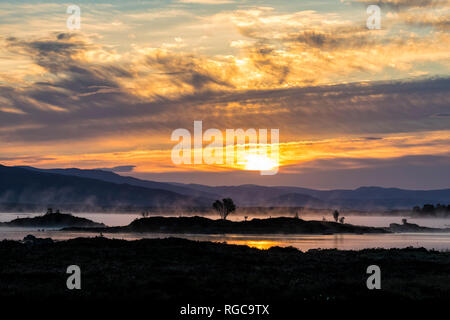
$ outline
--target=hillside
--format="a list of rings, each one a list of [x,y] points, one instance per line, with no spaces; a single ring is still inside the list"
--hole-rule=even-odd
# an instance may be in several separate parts
[[[40,172],[49,173],[86,178],[94,179],[117,184],[127,184],[146,188],[164,190],[174,192],[179,194],[197,197],[214,198],[216,195],[207,192],[203,192],[195,189],[183,186],[179,186],[168,183],[145,180],[127,176],[122,176],[113,172],[99,169],[80,169],[76,168],[60,169],[43,169],[26,166],[20,166],[19,168]]]
[[[105,227],[104,223],[97,223],[85,218],[73,216],[69,214],[57,213],[49,213],[44,215],[36,217],[18,218],[11,221],[10,222],[0,223],[0,226],[12,227],[49,228],[79,227],[87,228],[100,227]]]
[[[235,199],[236,203],[245,206],[275,206],[281,204],[292,207],[304,204],[306,206],[312,203],[311,207],[320,208],[328,208],[335,207],[362,210],[412,209],[415,205],[422,206],[426,204],[450,203],[450,189],[432,190],[407,190],[395,188],[369,187],[362,187],[352,190],[319,190],[297,187],[274,186],[274,187],[251,185],[229,186],[217,186],[213,187],[195,184],[186,184],[188,185],[176,184],[179,186],[184,186],[204,192],[218,194]],[[307,199],[305,196],[313,197],[315,199]],[[295,198],[295,194],[300,195]],[[318,199],[321,203],[317,203]]]
[[[8,206],[35,205],[50,206],[50,205],[64,209],[68,206],[75,206],[90,209],[105,207],[111,208],[115,206],[122,207],[187,207],[209,205],[209,200],[182,195],[170,191],[140,187],[127,184],[119,184],[93,179],[28,170],[21,168],[0,166],[0,203]]]
[[[287,218],[253,219],[249,221],[243,221],[237,222],[226,220],[216,220],[200,217],[181,217],[177,218],[165,217],[150,217],[135,220],[127,226],[119,227],[97,228],[92,230],[99,232],[138,232],[161,233],[179,233],[202,234],[323,234],[346,233],[387,233],[388,231],[384,228],[369,227],[320,221],[306,221],[301,219]],[[82,228],[66,228],[65,231],[86,231]]]
[[[22,207],[33,208],[33,204],[52,205],[56,206],[60,204],[69,205],[68,209],[72,210],[81,205],[88,207],[100,206],[107,210],[117,207],[125,208],[129,206],[140,207],[150,206],[155,207],[196,207],[211,208],[211,204],[214,200],[228,197],[232,198],[238,207],[303,207],[319,209],[336,208],[369,211],[383,211],[397,209],[408,210],[416,206],[422,206],[426,204],[445,204],[450,203],[450,189],[434,190],[407,190],[395,188],[367,187],[361,187],[354,190],[317,190],[299,187],[246,185],[232,186],[210,186],[195,184],[172,183],[149,181],[121,175],[111,172],[98,169],[93,170],[77,169],[39,169],[31,167],[1,167],[10,169],[9,178],[5,176],[0,185],[0,202],[4,208],[13,208],[18,202]],[[5,183],[5,179],[22,182],[14,187],[8,187]],[[25,172],[28,179],[26,183],[21,177]],[[2,177],[7,173],[0,171]],[[51,184],[48,178],[53,177]],[[87,189],[82,185],[90,185]],[[10,171],[14,169],[19,171]]]

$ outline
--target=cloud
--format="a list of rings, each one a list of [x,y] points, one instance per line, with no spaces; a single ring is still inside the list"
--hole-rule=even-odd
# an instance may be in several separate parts
[[[190,39],[176,43],[164,41],[156,45],[134,44],[131,51],[118,53],[110,46],[98,44],[98,38],[81,33],[75,34],[60,33],[55,36],[30,39],[10,38],[4,41],[9,54],[21,55],[30,59],[30,67],[19,74],[22,81],[37,80],[47,69],[58,77],[75,78],[77,72],[80,78],[91,71],[87,78],[102,77],[116,83],[100,83],[101,89],[98,93],[121,88],[132,94],[147,98],[162,97],[174,98],[178,96],[211,90],[241,90],[281,88],[356,81],[369,78],[379,80],[405,77],[426,72],[419,67],[426,62],[444,64],[450,41],[443,33],[426,34],[373,32],[365,28],[365,24],[344,19],[335,13],[319,13],[311,10],[288,13],[281,13],[272,8],[251,8],[251,9],[222,12],[206,17],[197,17],[187,27],[190,34],[194,30],[226,25],[228,29],[235,27],[245,39],[229,41],[238,53],[226,55],[207,55],[191,52]],[[168,14],[167,10],[142,13],[146,14]],[[443,28],[446,20],[434,22]],[[89,90],[78,94],[96,94]],[[429,19],[422,19],[422,23],[430,23]],[[108,62],[110,70],[105,69]],[[78,66],[87,66],[82,70]],[[67,62],[72,68],[66,67]]]
[[[0,157],[0,161],[5,162],[14,162],[19,161],[23,163],[35,163],[42,162],[53,161],[57,159],[55,158],[50,157],[28,156],[18,156],[14,157]]]
[[[222,129],[239,127],[270,128],[280,128],[285,135],[306,136],[320,136],[344,134],[372,134],[415,131],[438,130],[448,129],[448,117],[437,117],[433,115],[446,113],[450,78],[402,82],[357,83],[328,86],[311,86],[302,88],[228,91],[227,86],[220,86],[215,90],[204,90],[206,86],[221,82],[211,80],[211,76],[192,82],[193,75],[202,74],[194,64],[178,64],[185,75],[178,79],[179,85],[186,84],[195,88],[193,92],[171,98],[161,96],[146,100],[129,92],[114,79],[125,76],[132,82],[134,77],[109,66],[95,66],[94,71],[84,72],[89,65],[79,64],[74,72],[68,64],[69,71],[63,70],[66,76],[54,83],[41,83],[31,88],[18,90],[12,87],[0,87],[1,94],[15,108],[23,110],[25,114],[6,113],[2,115],[0,122],[4,128],[17,126],[17,130],[0,132],[2,139],[9,141],[42,141],[73,140],[111,135],[132,134],[151,131],[164,133],[169,137],[171,131],[177,128],[190,128],[194,120],[202,119],[206,126]],[[163,59],[167,71],[175,71],[177,65],[169,57],[169,62]],[[60,108],[66,112],[46,107],[50,105]]]
[[[352,0],[352,2],[357,3],[363,3],[369,5],[376,5],[383,6],[391,8],[399,9],[412,8],[430,8],[446,6],[450,5],[450,0],[380,0]]]
[[[438,10],[434,9],[430,12],[425,12],[416,10],[412,10],[405,12],[399,13],[397,16],[401,21],[409,25],[419,27],[431,27],[437,30],[442,31],[446,31],[450,30],[450,6],[447,10],[443,11]]]
[[[325,159],[317,159],[305,162],[298,166],[299,172],[317,171],[342,170],[368,168],[377,168],[379,169],[389,167],[399,167],[403,166],[407,167],[422,166],[427,166],[431,163],[437,166],[444,165],[448,165],[450,162],[450,155],[410,155],[398,157],[374,158],[350,158],[340,157]]]
[[[342,170],[382,165],[382,158],[401,158],[410,155],[439,156],[448,146],[449,124],[448,109],[449,93],[448,56],[450,41],[446,33],[448,29],[448,8],[443,1],[392,1],[383,6],[383,30],[371,31],[365,27],[365,10],[360,17],[349,11],[324,12],[323,6],[315,6],[320,11],[293,9],[281,11],[275,8],[248,5],[224,11],[219,5],[206,7],[175,4],[143,10],[127,9],[117,3],[107,9],[93,4],[83,8],[82,31],[70,33],[53,31],[65,29],[66,14],[60,5],[21,8],[23,17],[11,6],[0,5],[4,34],[0,41],[0,137],[3,160],[13,164],[19,162],[61,167],[75,163],[87,168],[106,167],[133,173],[181,171],[170,163],[171,132],[179,127],[192,130],[193,120],[203,120],[204,128],[280,128],[285,165],[282,170],[297,170],[296,165],[308,162],[312,167],[329,166]],[[222,168],[201,167],[198,171],[229,170]],[[210,4],[230,3],[226,1],[206,1]],[[432,162],[441,163],[438,158],[428,158]],[[428,78],[409,78],[426,74]]]
[[[98,170],[109,171],[117,173],[128,173],[133,171],[136,166],[132,165],[124,165],[122,166],[118,166],[111,168],[98,168]]]
[[[388,25],[401,23],[417,27],[431,27],[437,30],[448,31],[450,27],[450,0],[385,0],[381,1],[361,0],[351,2],[355,3],[361,3],[365,5],[371,5],[375,4],[392,11],[387,11],[384,20]]]
[[[214,87],[219,88],[223,86],[230,87],[231,85],[225,77],[220,75],[219,67],[218,65],[214,66],[213,63],[210,63],[205,59],[191,55],[185,54],[177,54],[162,50],[153,50],[147,54],[145,62],[151,67],[158,69],[163,74],[171,76],[169,79],[175,86],[179,87],[185,85],[187,85],[197,90],[203,89],[206,87]]]
[[[371,41],[366,29],[360,28],[353,28],[353,32],[349,32],[349,30],[335,30],[338,32],[310,31],[302,31],[295,35],[291,34],[285,40],[300,42],[312,47],[314,47],[331,50],[344,47],[347,48],[354,48],[366,46],[370,43],[373,44],[376,42]]]
[[[277,186],[298,186],[328,190],[333,189],[352,189],[364,186],[371,186],[375,185],[390,188],[394,187],[408,189],[426,190],[439,189],[448,189],[448,177],[442,173],[450,171],[450,156],[441,156],[417,155],[419,156],[399,157],[384,159],[362,159],[352,161],[365,166],[347,166],[344,159],[331,159],[326,162],[322,161],[320,166],[316,163],[310,163],[311,167],[296,173],[280,171],[277,175],[269,177],[262,176],[257,173],[240,171],[230,172],[194,172],[190,171],[180,172],[139,172],[132,175],[144,179],[190,183],[210,184],[216,186],[246,184],[253,184]]]
[[[445,118],[446,117],[450,117],[450,113],[439,113],[432,116],[436,117],[440,118],[439,117]]]
[[[260,88],[301,86],[313,84],[334,83],[350,78],[357,79],[372,78],[387,72],[392,76],[391,70],[395,69],[394,73],[403,74],[411,72],[418,63],[422,63],[426,60],[435,63],[445,64],[444,52],[449,50],[450,42],[444,33],[432,33],[396,32],[395,25],[400,20],[404,23],[405,18],[394,17],[383,19],[386,30],[375,31],[367,29],[364,20],[358,21],[346,20],[334,13],[320,13],[313,11],[303,11],[291,13],[278,13],[272,8],[253,8],[255,9],[233,11],[230,17],[246,42],[232,42],[233,46],[241,48],[241,56],[235,60],[240,70],[245,71],[247,85]],[[440,23],[442,29],[444,18],[436,21],[436,27]],[[422,18],[422,23],[429,21]],[[240,86],[239,81],[234,84]]]
[[[176,1],[180,3],[195,4],[202,4],[213,5],[228,4],[232,4],[236,2],[232,0],[178,0]]]
[[[64,141],[120,135],[123,131],[130,135],[136,135],[143,132],[158,132],[169,137],[172,129],[191,127],[194,120],[202,119],[207,126],[221,129],[239,127],[280,128],[285,135],[297,136],[314,135],[320,136],[344,134],[372,134],[415,131],[440,130],[448,128],[448,118],[434,116],[446,113],[447,109],[449,78],[443,78],[414,81],[398,81],[366,83],[353,83],[330,86],[307,85],[307,69],[303,70],[304,87],[290,88],[272,88],[289,81],[289,77],[298,69],[294,60],[283,59],[283,53],[268,45],[250,49],[247,58],[255,70],[266,75],[257,86],[246,89],[240,82],[248,80],[238,68],[230,67],[228,60],[214,60],[204,57],[158,49],[149,49],[139,53],[135,62],[103,59],[115,54],[79,36],[58,33],[46,38],[26,40],[14,38],[5,39],[7,49],[30,59],[46,72],[46,77],[35,82],[30,86],[19,87],[5,84],[0,87],[2,102],[8,109],[0,109],[2,130],[0,136],[3,141]],[[309,72],[321,72],[313,69]]]

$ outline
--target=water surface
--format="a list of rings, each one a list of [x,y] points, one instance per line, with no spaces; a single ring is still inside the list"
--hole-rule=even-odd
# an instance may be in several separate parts
[[[390,223],[401,223],[402,218],[407,218],[409,223],[415,223],[421,226],[439,228],[443,228],[450,227],[450,218],[411,218],[407,216],[394,216],[373,215],[369,216],[357,215],[345,215],[345,223],[376,227],[388,227]],[[102,222],[109,226],[122,226],[127,225],[134,220],[143,217],[139,214],[119,213],[75,213],[72,215],[86,218],[96,222]],[[40,213],[0,213],[0,222],[10,221],[16,218],[30,217],[43,215]],[[319,215],[306,214],[299,217],[305,220],[322,220],[325,216]],[[234,221],[243,221],[244,217],[241,215],[230,215],[228,219]],[[267,218],[270,216],[264,215],[254,215],[248,218],[250,219],[255,218]],[[218,215],[206,215],[204,216],[213,219],[218,219]],[[328,221],[332,221],[332,217],[331,214],[325,217]],[[174,217],[176,215],[162,215]]]
[[[206,241],[225,242],[230,244],[245,245],[261,249],[267,249],[274,246],[286,247],[291,246],[304,251],[321,248],[328,249],[332,248],[350,250],[358,250],[368,248],[390,248],[423,247],[428,249],[445,250],[450,250],[450,233],[423,233],[389,234],[362,234],[310,235],[240,235],[236,234],[216,235],[149,233],[106,233],[102,235],[109,238],[132,240],[147,238],[156,238],[179,237],[199,241]],[[0,239],[21,240],[28,234],[32,234],[38,237],[49,237],[59,241],[78,237],[97,237],[99,233],[85,232],[65,232],[54,230],[39,231],[35,228],[18,228],[0,227]],[[101,214],[95,213],[85,214],[79,213],[74,215],[87,218],[97,222],[102,222],[109,226],[119,226],[126,225],[141,216],[137,214]],[[391,223],[401,223],[402,217],[370,216],[348,216],[345,221],[350,224],[382,227],[386,227]],[[438,219],[420,218],[418,219],[408,219],[409,222],[416,223],[423,226],[444,228],[450,224],[450,219]],[[36,216],[41,214],[0,214],[0,221],[9,221],[18,217]],[[301,216],[306,220],[321,220],[323,217],[313,216]],[[235,216],[233,220],[243,220],[243,217]]]

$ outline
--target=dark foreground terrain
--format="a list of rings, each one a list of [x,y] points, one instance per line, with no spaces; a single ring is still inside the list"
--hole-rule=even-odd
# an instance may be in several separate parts
[[[102,238],[81,238],[58,242],[36,240],[31,237],[26,242],[0,241],[0,302],[8,298],[43,301],[65,300],[70,301],[106,300],[131,301],[143,300],[184,303],[226,302],[239,303],[244,301],[258,303],[277,302],[296,302],[301,303],[366,300],[371,299],[387,301],[450,301],[450,252],[429,251],[422,249],[374,249],[358,251],[314,250],[304,253],[292,248],[274,248],[264,251],[247,247],[205,242],[196,242],[177,238],[133,241],[113,240]],[[79,265],[82,273],[82,289],[70,291],[66,287],[66,268],[70,265]],[[366,284],[368,276],[365,271],[369,265],[379,265],[382,273],[382,290],[368,290]]]

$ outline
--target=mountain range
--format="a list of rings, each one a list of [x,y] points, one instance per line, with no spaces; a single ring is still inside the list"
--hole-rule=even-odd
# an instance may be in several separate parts
[[[9,167],[0,165],[0,206],[4,208],[31,206],[60,206],[90,209],[99,208],[187,208],[210,208],[214,200],[229,197],[240,207],[305,207],[321,209],[330,208],[339,208],[363,210],[409,209],[416,205],[444,203],[450,203],[450,189],[432,190],[407,190],[395,188],[363,187],[353,190],[317,190],[298,187],[245,185],[235,186],[216,186],[148,181],[121,175],[109,171],[97,169],[42,169],[31,167]]]
[[[59,174],[32,168],[12,167],[0,166],[0,203],[4,208],[25,207],[38,207],[57,206],[63,208],[70,208],[77,207],[92,210],[99,208],[124,208],[131,207],[135,208],[158,207],[192,207],[205,206],[209,204],[209,200],[182,194],[167,190],[144,187],[127,183],[114,183],[99,179],[79,176],[67,174]]]

